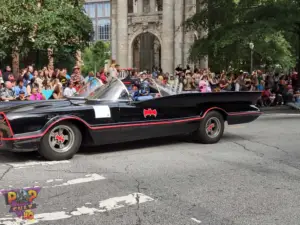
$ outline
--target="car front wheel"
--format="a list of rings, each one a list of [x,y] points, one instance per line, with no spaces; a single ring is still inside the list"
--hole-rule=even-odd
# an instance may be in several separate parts
[[[212,111],[207,113],[203,120],[200,121],[199,128],[193,133],[193,137],[195,141],[205,144],[213,144],[218,142],[221,138],[223,136],[225,124],[224,119],[222,114],[216,111]]]
[[[43,157],[49,160],[65,160],[70,159],[76,154],[79,149],[81,145],[82,137],[80,130],[74,125],[70,123],[60,123],[51,128],[43,138],[42,138],[40,147],[39,152]]]

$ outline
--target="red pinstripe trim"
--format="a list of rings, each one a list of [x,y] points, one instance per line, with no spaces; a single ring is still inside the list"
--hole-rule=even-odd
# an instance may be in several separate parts
[[[127,124],[110,125],[106,126],[105,125],[99,126],[92,126],[82,119],[78,117],[74,116],[69,116],[61,118],[55,121],[48,126],[42,133],[35,135],[30,135],[21,137],[3,138],[1,139],[4,141],[8,141],[19,140],[37,138],[44,136],[54,125],[62,121],[67,120],[77,120],[81,122],[86,125],[88,129],[95,130],[100,130],[117,128],[128,127],[150,126],[153,125],[161,125],[179,123],[189,122],[194,121],[201,120],[205,117],[208,112],[216,109],[222,111],[228,115],[241,115],[258,114],[262,114],[259,112],[248,112],[232,113],[228,113],[224,110],[221,108],[216,107],[212,107],[212,108],[207,109],[203,115],[203,116],[191,118],[175,120],[166,121],[150,122],[146,122]],[[0,114],[4,115],[7,121],[7,124],[12,132],[11,126],[4,113],[0,111]]]
[[[0,112],[0,115],[2,115],[9,129],[12,136],[14,136],[14,133],[10,124],[4,112]]]
[[[254,112],[239,112],[229,113],[227,114],[231,116],[242,115],[240,116],[245,115],[260,115],[263,113],[261,112],[256,112],[252,111]]]

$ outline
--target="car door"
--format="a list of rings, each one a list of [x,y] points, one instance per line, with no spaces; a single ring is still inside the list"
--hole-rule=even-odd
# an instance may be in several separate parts
[[[128,102],[119,102],[120,112],[120,123],[122,123],[121,130],[121,135],[123,140],[128,141],[151,138],[175,135],[184,133],[189,132],[195,128],[195,123],[191,124],[191,118],[189,117],[190,109],[182,107],[172,107],[172,105],[164,104],[157,104],[160,99],[154,99],[141,102],[128,101]]]
[[[100,104],[96,103],[88,107],[93,108],[88,111],[84,112],[86,120],[90,125],[91,127],[90,131],[93,139],[96,145],[116,143],[123,142],[120,138],[120,132],[121,132],[119,124],[119,106],[118,102],[109,102],[106,104],[102,103]],[[87,112],[91,112],[90,114]]]

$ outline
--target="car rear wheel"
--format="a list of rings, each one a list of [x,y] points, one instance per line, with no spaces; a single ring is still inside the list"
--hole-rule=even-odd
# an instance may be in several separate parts
[[[205,144],[213,144],[218,142],[221,138],[223,136],[225,124],[224,119],[222,114],[216,111],[212,111],[207,113],[204,119],[200,121],[200,124],[198,130],[193,133],[193,137],[195,141]]]
[[[66,160],[72,158],[76,154],[79,149],[81,145],[82,140],[82,136],[80,131],[77,126],[70,123],[60,123],[51,128],[43,138],[42,138],[40,147],[39,152],[43,157],[49,160]]]

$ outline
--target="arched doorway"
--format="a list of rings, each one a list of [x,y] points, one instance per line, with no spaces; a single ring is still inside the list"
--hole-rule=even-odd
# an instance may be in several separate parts
[[[161,45],[159,39],[153,34],[149,32],[146,32],[141,34],[137,36],[133,42],[132,46],[133,50],[133,67],[138,69],[136,70],[140,71],[147,70],[152,71],[154,67],[160,68],[161,64]]]

